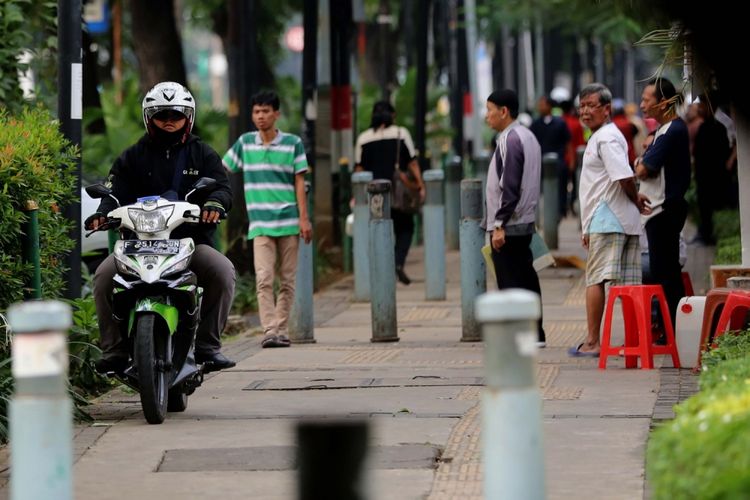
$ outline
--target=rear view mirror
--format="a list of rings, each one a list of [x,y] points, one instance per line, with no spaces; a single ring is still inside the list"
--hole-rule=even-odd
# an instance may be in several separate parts
[[[205,189],[212,186],[216,184],[217,181],[215,179],[208,177],[202,177],[196,181],[191,188],[191,189],[196,191]]]
[[[90,197],[96,199],[100,199],[106,197],[110,195],[112,191],[101,183],[97,183],[92,185],[85,188],[86,191]]]
[[[188,199],[194,192],[204,190],[215,185],[217,182],[215,179],[207,177],[202,177],[196,181],[192,186],[190,191],[186,194],[185,198],[186,202]]]

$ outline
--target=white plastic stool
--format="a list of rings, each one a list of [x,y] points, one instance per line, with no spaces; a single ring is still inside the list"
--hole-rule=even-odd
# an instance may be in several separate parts
[[[678,305],[676,317],[676,329],[675,333],[677,348],[682,368],[693,368],[697,366],[700,347],[700,341],[706,298],[705,296],[682,297]]]

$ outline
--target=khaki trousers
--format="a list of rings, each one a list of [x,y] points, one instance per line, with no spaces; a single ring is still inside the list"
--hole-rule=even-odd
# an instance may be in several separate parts
[[[256,277],[256,289],[261,325],[265,335],[287,334],[287,328],[290,312],[294,299],[299,239],[298,235],[276,237],[258,236],[253,239],[255,273]],[[277,297],[274,301],[274,285],[277,254],[280,260],[279,267],[280,286]]]

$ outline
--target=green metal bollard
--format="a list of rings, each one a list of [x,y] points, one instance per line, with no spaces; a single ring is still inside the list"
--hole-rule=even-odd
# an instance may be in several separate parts
[[[294,343],[315,343],[314,334],[314,315],[313,304],[314,286],[313,271],[314,265],[313,252],[314,242],[306,243],[300,238],[299,242],[297,268],[295,283],[295,294],[288,325],[290,340]],[[305,189],[308,196],[311,190],[311,182],[305,182]]]
[[[26,297],[32,299],[41,299],[42,295],[41,290],[41,276],[40,253],[38,210],[38,205],[36,201],[32,200],[27,200],[24,211],[28,218],[25,228],[25,233],[23,239],[23,256],[24,262],[32,264],[32,271],[31,282],[27,290]]]
[[[482,429],[484,477],[484,498],[493,499],[506,498],[510,499],[541,500],[545,499],[545,472],[542,439],[542,400],[535,380],[537,323],[542,311],[538,295],[527,290],[510,289],[481,295],[476,301],[476,317],[482,326],[484,342],[486,386],[482,396]]]
[[[9,324],[13,333],[12,354],[12,373],[15,380],[15,389],[9,412],[11,456],[10,481],[10,500],[44,500],[53,499],[68,500],[73,498],[72,463],[72,421],[73,409],[67,388],[67,370],[69,362],[67,352],[67,331],[72,323],[72,313],[69,305],[58,301],[33,301],[11,305],[8,311]]]
[[[367,191],[367,185],[373,178],[372,172],[357,172],[352,175],[352,187],[355,204],[353,210],[354,216],[353,239],[354,274],[354,300],[360,302],[366,302],[370,300],[369,242],[369,211]]]
[[[393,222],[391,218],[390,196],[391,184],[390,180],[374,180],[368,184],[367,189],[369,196],[370,219],[369,224],[369,249],[371,298],[372,342],[385,342],[398,341],[396,308],[395,253],[393,235]]]

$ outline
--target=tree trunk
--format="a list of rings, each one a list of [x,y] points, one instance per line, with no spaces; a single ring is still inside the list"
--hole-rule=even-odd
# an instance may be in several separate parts
[[[187,85],[187,81],[180,36],[177,30],[173,0],[166,0],[155,2],[148,0],[132,0],[126,3],[130,5],[131,12],[134,50],[139,63],[140,88],[144,93],[154,85],[162,81],[173,81]]]

